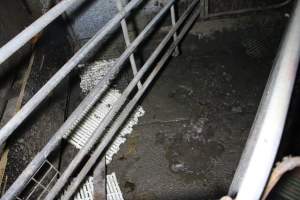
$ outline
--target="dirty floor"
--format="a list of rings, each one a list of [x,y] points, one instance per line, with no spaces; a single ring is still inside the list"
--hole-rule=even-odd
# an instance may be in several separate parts
[[[116,172],[123,194],[125,199],[154,200],[172,200],[215,199],[219,198],[227,192],[246,140],[260,100],[283,30],[286,19],[282,15],[276,15],[271,17],[264,16],[249,20],[248,24],[238,25],[205,34],[195,31],[202,25],[197,23],[181,45],[181,55],[171,60],[149,90],[141,103],[146,112],[118,154],[108,167],[110,172]]]
[[[274,12],[261,15],[254,15],[237,19],[226,19],[207,22],[197,22],[181,44],[181,55],[170,60],[162,71],[140,103],[147,113],[140,119],[132,134],[108,167],[108,174],[115,171],[125,200],[205,200],[216,199],[226,194],[236,168],[253,120],[279,44],[287,19],[283,14]],[[41,118],[32,117],[30,121],[37,125],[22,126],[19,131],[24,130],[27,134],[15,134],[9,154],[9,160],[6,172],[8,176],[7,187],[11,184],[37,152],[41,149],[77,104],[73,104],[74,99],[71,94],[69,103],[67,96],[69,83],[65,83],[47,102],[52,102],[51,106],[47,103],[36,113],[45,112]],[[47,38],[47,34],[36,52],[36,59],[31,70],[37,73],[29,78],[23,103],[27,101],[64,62],[68,56],[71,48],[56,50],[67,39],[63,37],[50,45],[51,52],[44,52],[42,47]],[[146,59],[153,50],[154,44],[144,48],[140,54]],[[80,94],[77,87],[76,94]],[[56,41],[50,36],[51,41]],[[82,99],[78,98],[76,103]]]

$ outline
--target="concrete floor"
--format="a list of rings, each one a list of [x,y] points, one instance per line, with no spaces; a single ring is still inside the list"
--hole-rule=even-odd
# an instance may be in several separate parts
[[[146,113],[127,140],[114,160],[108,167],[108,173],[115,171],[125,199],[150,200],[170,200],[215,199],[226,194],[231,181],[245,143],[279,43],[286,19],[282,13],[267,13],[259,15],[197,23],[181,45],[181,55],[170,61],[140,102]],[[26,132],[13,139],[7,171],[9,186],[32,158],[48,140],[54,131],[63,123],[66,106],[66,88],[60,88],[58,95],[65,96],[56,101],[50,98],[51,108],[48,103],[42,109],[47,113],[37,120],[34,116],[30,122],[37,125],[26,124],[21,130]],[[40,69],[41,59],[45,53],[56,58],[59,54],[66,59],[68,50],[56,50],[62,42],[58,40],[50,45],[52,52],[38,51],[37,57],[39,58],[33,67],[33,71],[40,71],[29,79],[24,102],[28,100],[37,89],[54,73],[64,60],[49,59],[44,68],[47,74],[42,76]],[[75,107],[82,97],[77,87],[75,92],[80,98],[70,97],[69,107]],[[153,51],[153,45],[146,45],[142,52],[145,59]],[[53,37],[57,35],[52,33]]]
[[[141,103],[146,112],[145,116],[141,118],[140,123],[134,128],[134,132],[123,146],[111,165],[108,166],[110,172],[116,172],[125,199],[154,200],[169,200],[216,199],[226,194],[236,168],[258,106],[283,30],[283,25],[286,19],[281,15],[274,14],[270,16],[256,16],[244,21],[229,20],[230,26],[224,29],[227,23],[222,22],[223,29],[215,28],[219,23],[211,24],[207,35],[197,31],[210,26],[204,23],[196,24],[181,46],[182,54],[178,57],[172,59],[157,79]]]

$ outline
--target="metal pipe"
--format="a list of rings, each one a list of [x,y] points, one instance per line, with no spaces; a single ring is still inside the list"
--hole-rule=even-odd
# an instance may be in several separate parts
[[[8,197],[14,194],[14,191],[20,191],[24,188],[26,183],[52,151],[56,148],[64,136],[64,135],[68,134],[85,115],[95,103],[102,95],[108,87],[111,80],[113,80],[121,69],[122,66],[126,60],[143,40],[154,30],[154,26],[158,23],[161,17],[163,16],[167,9],[164,9],[155,16],[151,21],[139,35],[132,43],[130,47],[121,55],[117,62],[114,66],[108,73],[95,87],[80,104],[62,126],[54,135],[44,148],[39,152],[14,183],[8,191],[9,192]]]
[[[209,0],[204,0],[205,2],[205,11],[204,16],[208,16],[209,14]]]
[[[71,185],[64,194],[64,200],[70,199],[90,170],[95,164],[96,162],[103,153],[104,149],[106,148],[129,115],[137,103],[148,87],[162,68],[174,51],[179,43],[183,38],[190,28],[201,12],[198,9],[191,17],[187,23],[186,23],[176,41],[175,40],[168,50],[163,56],[154,69],[148,77],[143,86],[136,94],[133,98],[127,105],[116,120],[115,122],[98,146],[78,175],[74,180]]]
[[[145,67],[143,67],[137,74],[132,81],[125,90],[122,95],[114,105],[110,111],[101,122],[101,123],[97,128],[95,132],[85,145],[79,152],[71,162],[67,168],[50,191],[45,199],[48,200],[54,199],[55,197],[65,185],[72,174],[74,170],[75,170],[82,160],[90,151],[97,142],[102,135],[101,135],[114,118],[119,111],[129,95],[137,83],[141,79],[142,73],[145,73]],[[150,23],[154,22],[158,22],[159,19],[167,12],[170,7],[176,0],[170,0],[164,7],[156,16]],[[148,66],[153,62],[156,57],[152,56],[147,60],[144,66]],[[108,74],[104,77],[110,76],[108,71]],[[170,39],[172,36],[170,34]]]
[[[176,18],[175,5],[174,5],[170,8],[171,20],[172,26],[175,26],[176,22]],[[178,47],[174,50],[173,55],[174,57],[175,55],[175,57],[179,55],[180,53],[179,54],[179,49]],[[173,36],[174,41],[178,40],[177,39],[177,33],[175,32]]]
[[[84,2],[86,0],[63,0],[38,19],[12,39],[7,43],[0,49],[0,65],[3,63],[18,50],[22,47],[35,36],[40,32],[48,25],[72,6],[76,4],[80,4]]]
[[[128,30],[127,25],[126,19],[124,19],[121,21],[121,25],[124,38],[126,46],[128,47],[131,44]],[[136,75],[137,71],[137,67],[134,54],[133,52],[130,56],[130,63],[132,68],[133,74],[134,75]],[[117,9],[118,9],[120,13],[123,9],[123,6],[121,0],[116,0]],[[141,82],[138,83],[138,88],[140,89],[142,86]]]
[[[300,2],[297,0],[294,13],[283,40],[267,84],[253,124],[250,133],[248,140],[237,170],[234,177],[229,193],[232,197],[237,194],[236,200],[248,200],[259,199],[263,191],[273,165],[281,139],[290,102],[296,75],[299,62],[300,50]]]
[[[100,97],[108,86],[108,82],[113,79],[120,67],[143,39],[151,30],[156,23],[152,23],[146,30],[142,32],[136,40],[132,44],[122,55],[118,61],[111,76],[103,79],[103,81],[98,84],[92,92],[87,95],[87,96],[75,110],[62,126],[54,135],[44,148],[39,152],[13,184],[7,191],[2,198],[2,200],[8,200],[13,199],[25,188],[26,184],[34,173],[43,163],[49,155],[59,144],[65,134],[75,127],[78,121],[82,119],[87,112]],[[137,7],[143,0],[133,0],[124,8],[123,12],[118,14],[106,25],[85,45],[66,63],[62,69],[58,71],[34,97],[9,121],[9,125],[5,125],[0,131],[0,141],[4,142],[7,138],[18,126],[12,124],[17,122],[20,124],[29,114],[33,111],[35,106],[42,101],[41,97],[36,95],[41,94],[45,97],[52,91],[58,83],[55,82],[59,79],[62,80],[80,61],[88,52],[110,32],[110,27],[113,27],[119,23],[123,17],[127,16],[131,10]],[[8,127],[4,130],[6,126]]]
[[[39,90],[22,108],[12,119],[11,118],[0,131],[0,147],[7,139],[13,132],[38,106],[53,90],[70,72],[73,69],[80,63],[82,59],[83,59],[110,33],[116,29],[122,19],[128,15],[130,11],[138,6],[143,0],[133,0],[125,7],[123,11],[118,14],[105,25],[101,30],[97,32],[95,36],[86,43],[66,64]]]

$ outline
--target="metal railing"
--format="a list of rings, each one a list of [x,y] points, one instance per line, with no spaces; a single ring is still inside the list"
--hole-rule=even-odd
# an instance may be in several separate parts
[[[0,131],[0,146],[2,146],[7,139],[13,132],[16,128],[20,126],[23,121],[37,108],[56,87],[85,57],[93,50],[97,47],[104,38],[115,30],[119,26],[122,19],[129,15],[131,11],[137,7],[144,0],[132,0],[123,10],[123,11],[118,14],[112,19],[100,30],[96,34],[93,38],[92,38],[80,49],[75,54],[56,74],[30,99],[16,114],[12,119],[11,118]],[[12,40],[18,40],[16,38]]]
[[[5,61],[28,42],[39,33],[47,26],[66,11],[67,10],[73,6],[82,4],[85,0],[63,0],[38,19],[12,39],[5,45],[0,49],[0,65],[5,62]]]
[[[83,100],[40,152],[34,158],[6,192],[2,198],[4,200],[9,200],[17,198],[22,199],[28,198],[19,196],[26,188],[34,176],[48,159],[51,153],[56,149],[67,134],[73,131],[76,126],[85,116],[110,86],[110,84],[116,77],[123,67],[125,62],[129,59],[133,71],[134,77],[110,111],[103,120],[85,146],[78,153],[57,180],[50,182],[55,186],[49,187],[43,191],[43,195],[46,195],[45,199],[54,199],[70,181],[72,175],[80,166],[81,161],[90,153],[92,149],[96,149],[90,159],[76,179],[68,189],[63,199],[69,199],[92,166],[95,164],[96,160],[100,155],[128,116],[148,87],[170,56],[175,56],[179,54],[178,44],[183,38],[199,15],[201,10],[197,6],[200,0],[194,0],[176,22],[175,7],[176,0],[169,0],[165,5],[155,16],[132,42],[130,41],[126,19],[133,9],[137,8],[143,0],[132,0],[124,8],[121,1],[117,0],[117,6],[119,13],[114,17],[67,62],[21,109],[0,131],[0,145],[4,144],[6,140],[14,131],[43,101],[64,78],[92,51],[101,44],[104,38],[114,31],[121,25],[124,36],[125,43],[127,47],[115,64]],[[133,51],[155,30],[157,25],[169,12],[171,19],[171,29],[144,64],[138,72]],[[151,68],[157,61],[158,57],[160,59],[149,75],[144,77]],[[139,88],[133,98],[129,98],[137,85]],[[108,133],[104,134],[108,126],[112,127]],[[163,50],[167,51],[160,58]],[[25,35],[31,33],[25,30]],[[146,79],[142,84],[142,78]],[[9,41],[13,42],[19,38]],[[170,45],[171,39],[174,42]],[[48,16],[49,12],[44,15]],[[118,116],[116,120],[113,119]]]
[[[84,99],[46,145],[35,157],[3,196],[2,200],[21,199],[29,199],[39,186],[45,189],[41,194],[46,200],[54,199],[70,181],[76,170],[80,171],[64,195],[64,199],[70,199],[87,174],[94,165],[118,130],[126,119],[157,74],[169,58],[179,54],[178,44],[202,11],[204,18],[223,15],[229,13],[208,14],[208,0],[202,1],[203,5],[196,8],[200,0],[194,0],[176,22],[175,7],[176,0],[170,0],[133,41],[130,41],[127,24],[126,17],[144,1],[142,0],[133,0],[125,6],[118,0],[116,1],[119,13],[114,17],[85,44],[21,109],[0,131],[0,147],[8,138],[46,98],[67,75],[86,57],[103,43],[104,38],[121,26],[125,42],[127,48],[118,59],[115,64],[104,77]],[[300,46],[300,29],[298,21],[300,17],[300,4],[298,1],[295,12],[279,53],[268,83],[249,137],[248,142],[230,190],[229,194],[233,196],[237,195],[237,199],[258,199],[262,192],[276,155],[289,105],[299,60]],[[66,135],[74,130],[76,126],[85,116],[105,92],[121,70],[129,58],[134,76],[132,80],[89,140],[85,147],[81,149],[71,162],[65,171],[60,174],[56,173],[50,184],[44,185],[34,178],[44,164],[48,163],[50,167],[42,177],[46,177],[50,169],[56,169],[47,159],[50,155],[59,145]],[[85,2],[82,0],[64,0],[53,8],[0,49],[0,65],[4,62],[27,42],[70,7]],[[134,53],[137,48],[152,32],[169,10],[172,26],[169,32],[163,39],[139,71],[138,71]],[[27,187],[31,180],[36,184],[26,197],[19,196]],[[94,150],[84,166],[80,166],[82,160],[91,153],[92,148]],[[159,57],[160,59],[149,75],[144,77]],[[131,99],[130,97],[135,87],[139,88]],[[169,46],[165,53],[160,57],[166,46]],[[108,126],[112,127],[104,134]],[[169,44],[173,38],[173,44]],[[141,82],[143,77],[145,81]]]
[[[255,120],[252,126],[248,140],[237,170],[230,188],[229,195],[236,197],[236,200],[247,200],[260,199],[265,186],[271,171],[278,149],[281,139],[289,107],[299,63],[300,53],[300,2],[296,1],[295,11],[282,41],[280,49],[278,53],[261,101],[256,116]]]

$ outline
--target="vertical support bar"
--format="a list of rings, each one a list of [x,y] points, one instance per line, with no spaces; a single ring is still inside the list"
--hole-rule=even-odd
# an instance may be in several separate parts
[[[175,5],[172,5],[170,9],[171,16],[172,26],[174,27],[176,24],[176,18]],[[174,57],[178,56],[180,54],[179,47],[177,46],[174,51],[173,54]],[[177,32],[175,32],[173,36],[173,40],[176,41],[177,39]]]
[[[201,14],[200,15],[201,18],[206,18],[208,16],[209,4],[209,0],[201,0],[200,5]]]
[[[121,25],[125,42],[126,43],[126,47],[129,47],[131,43],[130,40],[128,29],[127,23],[125,17],[122,21],[121,19]],[[133,74],[134,75],[138,74],[137,73],[137,68],[134,54],[133,52],[130,56],[130,63],[132,68]],[[123,11],[123,7],[122,0],[116,0],[117,9],[121,12]],[[138,86],[139,90],[142,86],[141,82],[139,81],[137,86]]]
[[[205,7],[204,11],[206,11],[204,13],[206,18],[208,16],[209,12],[209,0],[204,0],[205,2]]]

